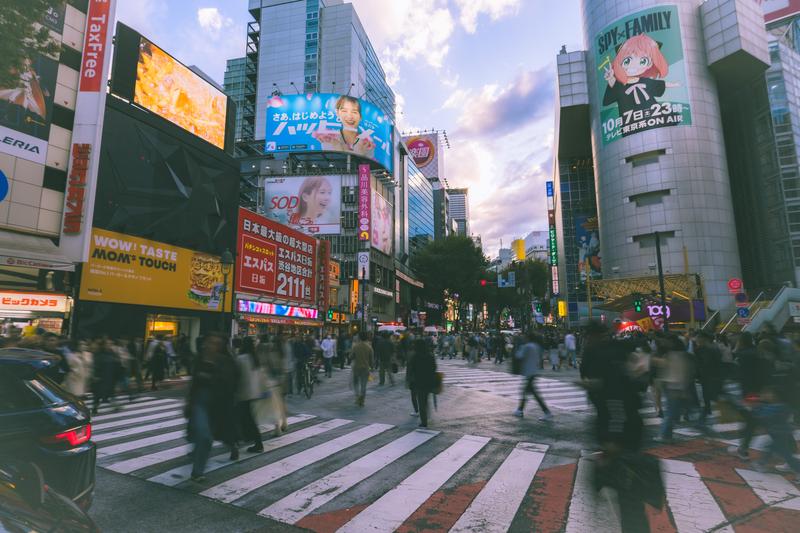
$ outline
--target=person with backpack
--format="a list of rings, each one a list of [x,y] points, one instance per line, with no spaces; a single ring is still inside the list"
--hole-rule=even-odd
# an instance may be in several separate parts
[[[529,392],[533,395],[542,410],[544,414],[538,419],[542,421],[551,421],[553,416],[537,389],[535,383],[539,370],[543,352],[541,342],[535,334],[532,332],[527,335],[527,341],[518,348],[513,357],[519,360],[519,373],[525,377],[525,383],[521,393],[520,403],[514,415],[520,418],[524,417],[524,410],[526,402],[526,397]]]

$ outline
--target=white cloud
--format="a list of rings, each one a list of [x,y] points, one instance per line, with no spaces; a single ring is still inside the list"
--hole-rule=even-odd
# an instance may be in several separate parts
[[[213,37],[218,37],[222,29],[233,25],[233,20],[228,17],[224,17],[216,7],[206,7],[197,9],[197,20],[201,28],[206,29]]]
[[[478,18],[481,14],[486,14],[494,21],[507,16],[517,13],[522,0],[454,0],[460,11],[459,20],[463,28],[469,33],[473,33],[477,30]]]

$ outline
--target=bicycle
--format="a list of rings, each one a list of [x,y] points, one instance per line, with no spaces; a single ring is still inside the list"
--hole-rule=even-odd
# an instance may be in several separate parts
[[[310,399],[313,394],[314,385],[319,382],[318,374],[321,366],[310,360],[305,364],[301,366],[300,385],[307,399]]]

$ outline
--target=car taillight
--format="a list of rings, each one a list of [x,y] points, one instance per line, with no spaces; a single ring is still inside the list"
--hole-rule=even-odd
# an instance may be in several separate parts
[[[87,424],[55,435],[46,437],[41,440],[47,444],[60,445],[64,445],[71,448],[76,447],[89,441],[91,437],[91,424]]]

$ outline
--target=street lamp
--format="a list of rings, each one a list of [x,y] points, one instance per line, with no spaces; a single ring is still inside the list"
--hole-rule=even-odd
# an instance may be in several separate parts
[[[228,277],[232,270],[234,263],[234,259],[232,254],[229,249],[226,249],[221,256],[220,261],[223,278],[221,316],[222,324],[221,331],[227,335],[229,333],[226,324],[226,299],[228,283]]]

